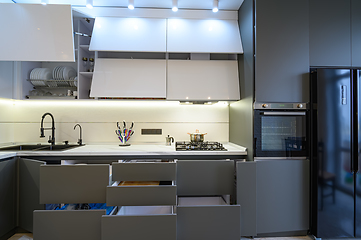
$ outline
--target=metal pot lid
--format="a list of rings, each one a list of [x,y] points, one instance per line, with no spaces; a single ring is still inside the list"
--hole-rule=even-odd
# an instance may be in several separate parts
[[[186,134],[193,135],[205,135],[208,133],[199,133],[199,131],[197,128],[195,133],[188,133]]]

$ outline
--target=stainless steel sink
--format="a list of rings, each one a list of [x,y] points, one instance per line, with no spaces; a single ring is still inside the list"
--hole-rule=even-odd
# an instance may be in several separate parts
[[[30,145],[17,145],[6,147],[0,148],[0,151],[61,151],[70,149],[82,146],[84,145],[69,145],[71,144],[65,145],[44,145],[38,144],[34,145],[28,144]]]

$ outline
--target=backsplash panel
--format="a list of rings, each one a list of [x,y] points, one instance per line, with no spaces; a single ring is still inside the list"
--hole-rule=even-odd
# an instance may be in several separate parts
[[[45,131],[45,138],[40,138],[40,127],[41,117],[44,113],[48,112],[52,113],[55,119],[55,124],[56,130],[55,134],[56,142],[60,143],[66,140],[70,143],[76,143],[79,137],[79,128],[73,129],[76,123],[81,124],[83,131],[83,141],[85,144],[98,143],[106,143],[117,144],[119,141],[115,133],[117,120],[122,126],[122,121],[126,120],[128,128],[133,120],[135,123],[134,130],[135,132],[129,142],[134,144],[155,143],[165,143],[165,137],[168,135],[174,136],[175,141],[189,141],[189,135],[186,133],[193,133],[197,128],[202,133],[208,133],[205,136],[205,141],[213,141],[228,142],[229,136],[229,109],[227,104],[203,105],[181,105],[177,102],[155,101],[111,101],[81,100],[59,101],[10,100],[1,106],[3,111],[7,116],[0,117],[0,131],[1,135],[0,140],[1,143],[13,142],[33,142],[46,144],[51,131]],[[162,129],[162,135],[141,135],[140,130],[143,129]],[[43,123],[45,127],[51,127],[51,119],[48,115]]]

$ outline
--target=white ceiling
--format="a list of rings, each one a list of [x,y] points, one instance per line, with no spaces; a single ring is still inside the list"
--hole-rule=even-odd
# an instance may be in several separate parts
[[[190,9],[211,10],[213,6],[213,0],[178,0],[178,9]],[[149,8],[172,9],[172,0],[134,0],[134,4],[136,8]],[[128,0],[94,0],[93,7],[117,7],[126,8],[128,4]],[[219,0],[219,10],[238,10],[243,2],[243,0]],[[85,6],[86,0],[49,0],[49,4],[70,4],[76,7],[81,7]],[[40,3],[40,0],[13,0],[17,3],[33,3],[37,4]],[[8,0],[0,0],[0,3],[11,3],[14,1]]]

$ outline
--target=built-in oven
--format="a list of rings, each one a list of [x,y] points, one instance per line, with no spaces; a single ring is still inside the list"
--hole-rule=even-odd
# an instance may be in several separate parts
[[[309,125],[307,104],[303,103],[254,103],[254,155],[255,159],[270,158],[304,158],[308,157],[309,149],[308,133]]]

